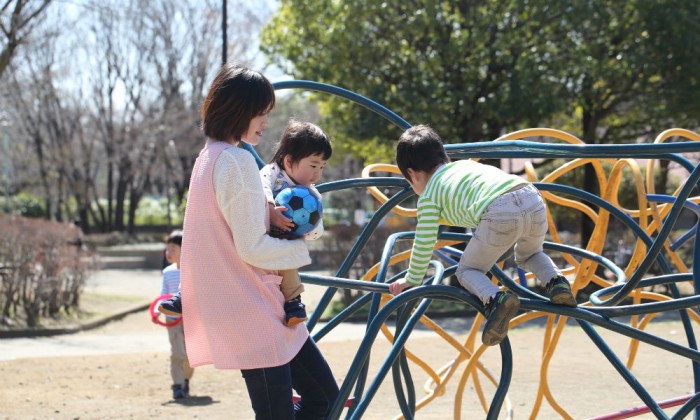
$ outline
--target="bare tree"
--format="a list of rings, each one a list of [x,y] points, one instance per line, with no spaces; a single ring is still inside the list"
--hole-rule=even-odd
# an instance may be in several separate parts
[[[161,117],[162,136],[160,144],[167,175],[174,191],[176,201],[180,202],[184,197],[195,158],[204,141],[199,125],[199,109],[210,79],[220,66],[220,28],[222,19],[219,1],[208,1],[204,8],[199,4],[175,3],[165,0],[147,2],[146,13],[152,28],[152,47],[149,51],[149,58],[156,69],[161,98],[158,104]],[[255,60],[259,51],[256,44],[257,34],[269,15],[269,11],[252,10],[239,2],[235,7],[239,12],[229,18],[229,26],[234,29],[228,47],[228,56],[234,60],[249,63]]]
[[[43,12],[52,0],[5,0],[0,7],[0,30],[2,30],[3,37],[0,41],[0,79],[9,64],[16,50],[25,40],[34,27],[38,17],[42,15]]]
[[[14,185],[43,198],[49,218],[66,220],[79,215],[86,229],[91,224],[100,231],[123,230],[133,231],[139,203],[146,194],[156,194],[180,205],[184,198],[193,164],[204,140],[200,127],[199,108],[209,82],[220,66],[221,13],[219,0],[174,2],[163,0],[89,0],[80,4],[62,4],[48,13],[42,25],[31,36],[20,65],[9,67],[12,76],[0,82],[0,113],[13,116],[13,152],[18,159],[31,159],[32,165],[14,165],[22,179]],[[256,35],[271,11],[255,16],[242,1],[236,6],[240,12],[230,17],[229,56],[238,61],[254,64],[257,53]],[[23,144],[31,144],[29,157]]]
[[[27,138],[34,154],[30,157],[31,165],[23,164],[21,159],[27,155],[17,146],[13,158],[17,167],[36,168],[37,173],[26,173],[24,190],[33,190],[31,182],[35,182],[44,200],[47,216],[57,220],[73,219],[76,211],[86,210],[94,196],[95,168],[97,163],[95,145],[86,134],[81,118],[87,112],[82,107],[79,93],[61,86],[59,58],[63,54],[51,40],[56,33],[48,32],[39,37],[42,41],[33,43],[33,58],[23,57],[23,66],[10,66],[5,85],[9,107],[5,110],[16,123],[15,136]],[[72,198],[76,207],[66,205]],[[85,218],[87,214],[80,214],[81,218]]]

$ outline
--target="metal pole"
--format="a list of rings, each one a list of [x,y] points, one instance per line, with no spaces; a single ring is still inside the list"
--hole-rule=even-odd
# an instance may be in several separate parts
[[[227,60],[227,0],[222,0],[222,58],[222,65],[226,64]]]

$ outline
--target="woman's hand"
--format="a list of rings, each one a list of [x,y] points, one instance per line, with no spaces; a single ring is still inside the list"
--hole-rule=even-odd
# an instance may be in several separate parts
[[[282,214],[282,213],[288,209],[284,206],[276,206],[269,202],[270,210],[270,224],[275,227],[281,230],[286,232],[291,231],[294,226],[293,221]]]

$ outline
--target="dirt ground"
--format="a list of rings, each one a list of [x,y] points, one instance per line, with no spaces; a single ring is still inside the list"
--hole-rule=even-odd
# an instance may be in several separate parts
[[[181,403],[171,400],[168,351],[153,351],[145,347],[141,353],[19,358],[1,361],[0,419],[126,419],[161,418],[248,419],[253,418],[243,380],[238,371],[221,371],[208,367],[197,368],[191,384],[191,397]],[[509,405],[515,418],[561,418],[545,399],[534,416],[533,411],[541,375],[545,375],[553,400],[574,419],[584,419],[642,405],[641,401],[577,325],[571,324],[566,327],[546,374],[540,371],[545,329],[541,326],[518,327],[510,333],[514,356],[514,371],[509,394]],[[638,380],[658,402],[692,393],[693,385],[690,362],[684,358],[641,343],[633,371]],[[454,418],[455,401],[461,401],[460,416],[464,419],[485,418],[472,377],[467,380],[462,396],[456,397],[465,363],[461,363],[447,385],[446,392],[417,412],[416,419],[439,419]],[[436,370],[448,365],[458,354],[446,341],[434,334],[422,333],[409,340],[407,348]],[[339,383],[343,381],[359,345],[361,336],[343,340],[319,341],[319,345],[329,361]],[[389,374],[363,417],[367,419],[388,419],[401,415]],[[167,342],[166,332],[150,323],[142,312],[103,327],[94,334],[118,337],[125,331],[148,334],[161,334],[163,342]],[[651,322],[646,331],[671,341],[683,342],[682,330],[678,321]],[[370,361],[370,382],[389,349],[385,339],[379,339],[373,348]],[[628,340],[619,335],[598,330],[621,359],[626,360]],[[501,368],[499,348],[489,348],[479,360],[497,376]],[[426,395],[424,388],[428,375],[412,363],[412,372],[418,400]],[[495,389],[481,373],[478,378],[489,401]],[[457,341],[463,342],[465,336],[456,334]],[[507,418],[505,408],[498,418]],[[672,415],[678,408],[672,408],[666,411]],[[638,418],[655,418],[648,414]]]

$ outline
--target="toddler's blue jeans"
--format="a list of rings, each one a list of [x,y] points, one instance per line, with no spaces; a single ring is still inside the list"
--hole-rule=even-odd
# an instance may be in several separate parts
[[[339,393],[339,388],[327,363],[314,341],[309,337],[296,356],[287,364],[275,367],[242,370],[255,415],[256,420],[278,420],[325,419]],[[300,401],[295,405],[292,401],[292,388],[300,395]]]

